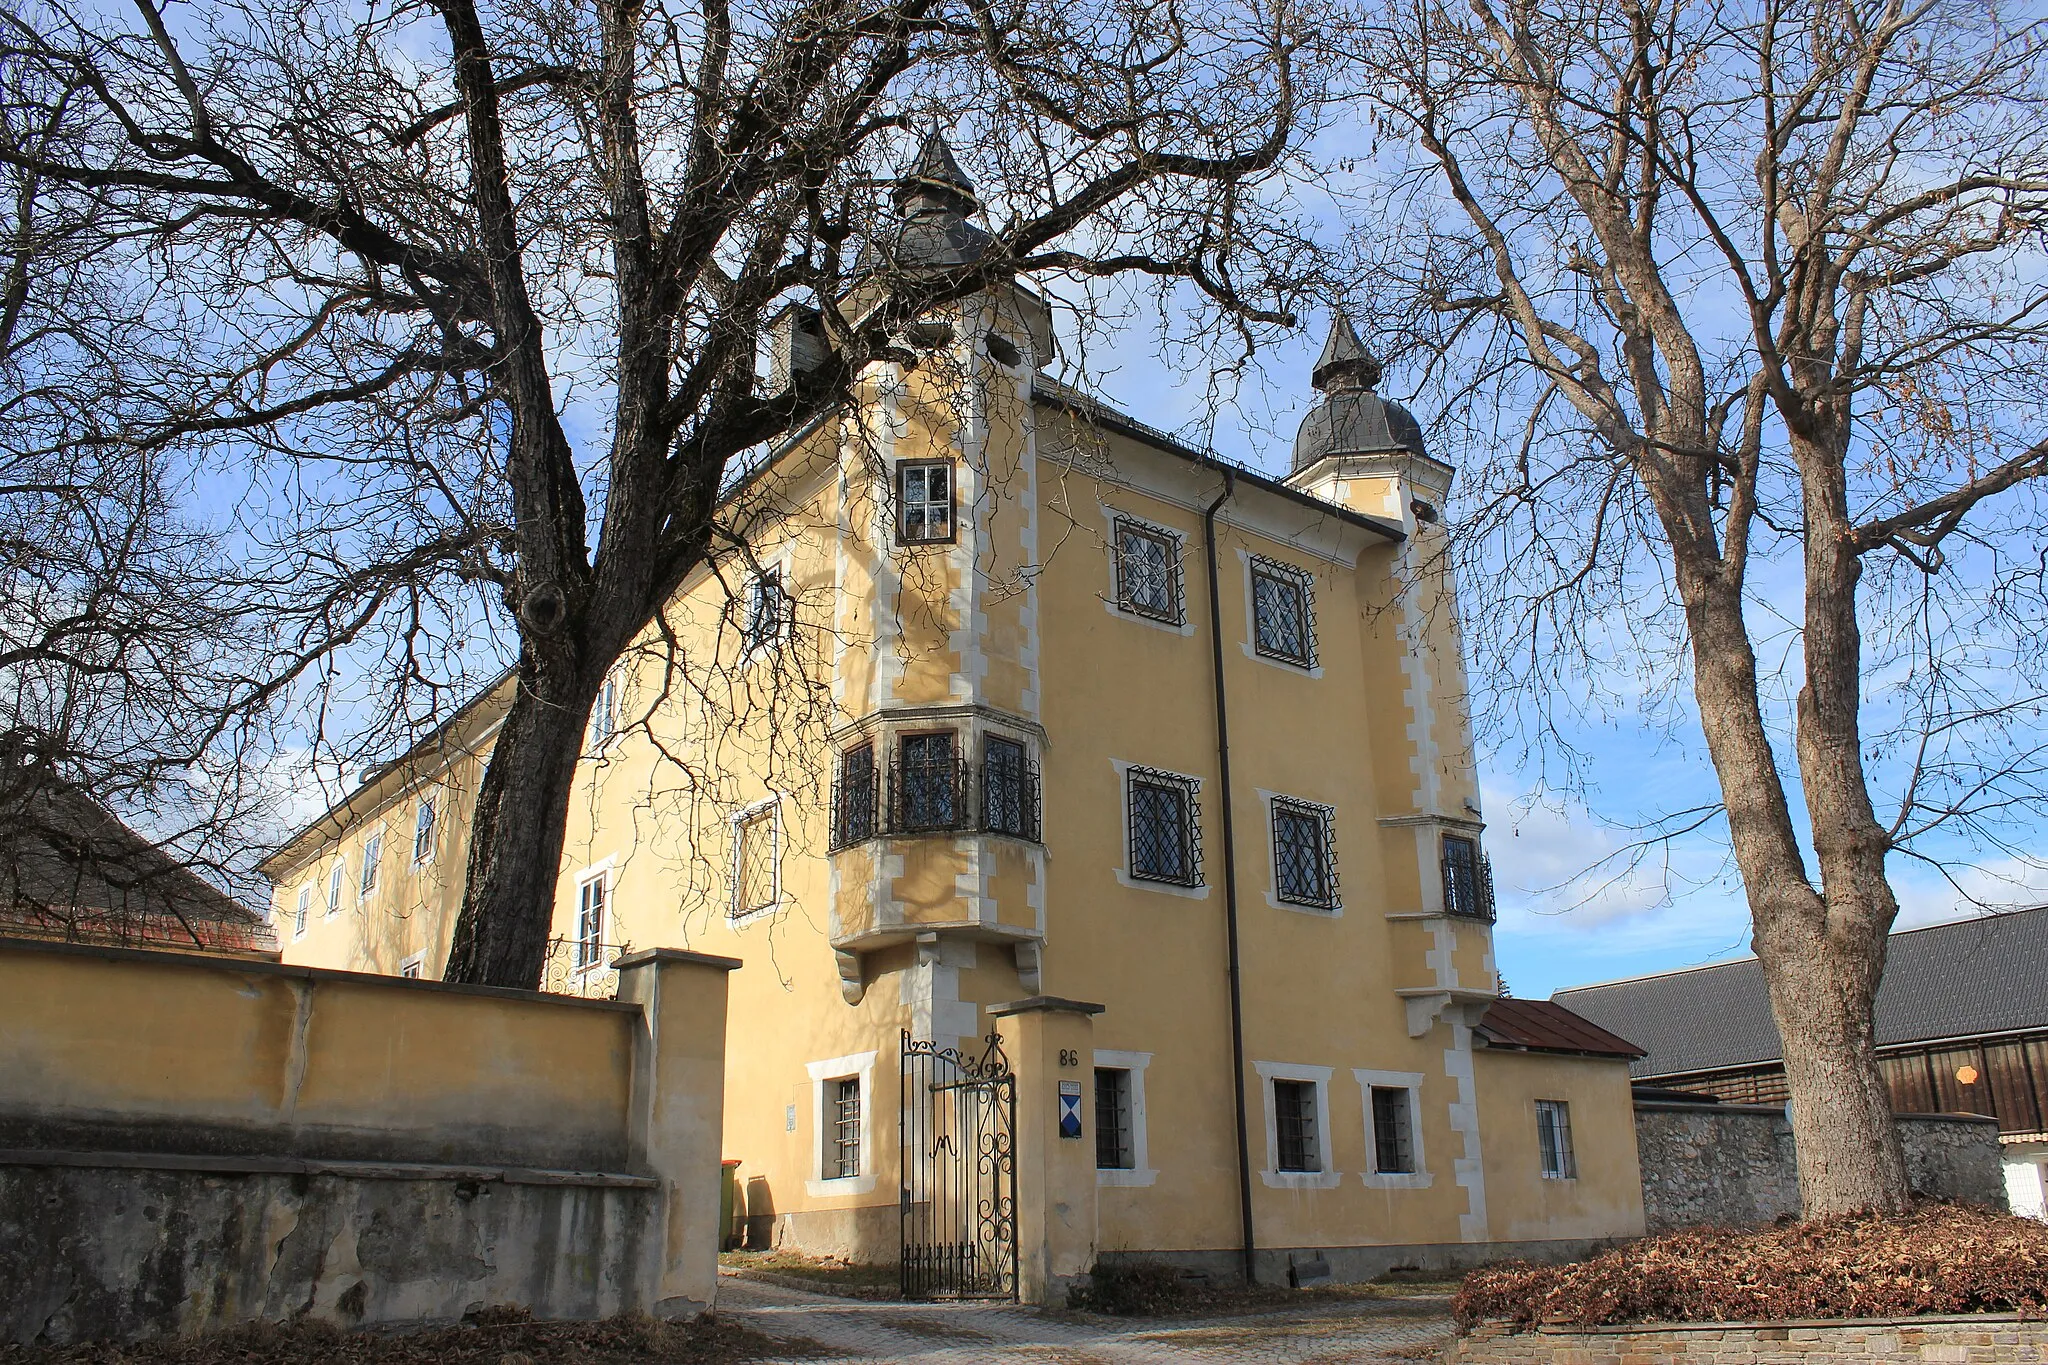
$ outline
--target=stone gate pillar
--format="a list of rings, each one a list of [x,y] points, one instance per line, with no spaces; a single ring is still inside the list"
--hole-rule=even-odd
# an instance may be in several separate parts
[[[1044,995],[989,1007],[1016,1079],[1015,1157],[1017,1180],[1018,1277],[1021,1298],[1027,1302],[1064,1304],[1068,1284],[1091,1269],[1097,1248],[1097,1189],[1093,1105],[1093,1021],[1105,1006]]]

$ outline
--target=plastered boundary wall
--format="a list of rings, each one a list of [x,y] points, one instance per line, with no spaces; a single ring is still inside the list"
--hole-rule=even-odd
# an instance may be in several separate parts
[[[314,1317],[347,1326],[448,1321],[482,1305],[517,1304],[542,1317],[581,1318],[635,1310],[677,1316],[709,1306],[714,1289],[728,959],[656,949],[620,963],[620,1000],[598,1002],[226,959],[0,939],[0,1341],[53,1343],[203,1332],[249,1321]]]
[[[1639,1100],[1634,1109],[1646,1227],[1650,1233],[1697,1225],[1762,1226],[1799,1211],[1796,1160],[1790,1123],[1780,1107]],[[2005,1209],[2006,1195],[1996,1119],[1972,1115],[1900,1115],[1894,1116],[1906,1158],[1908,1178],[1916,1194]]]
[[[1444,1355],[1447,1365],[1659,1365],[1665,1362],[1697,1362],[1701,1365],[1775,1365],[1790,1362],[1873,1362],[1952,1362],[1958,1365],[2048,1361],[2048,1323],[1999,1313],[1967,1316],[1768,1323],[1653,1324],[1628,1327],[1581,1329],[1545,1326],[1533,1332],[1515,1333],[1505,1326],[1486,1324],[1454,1342]]]

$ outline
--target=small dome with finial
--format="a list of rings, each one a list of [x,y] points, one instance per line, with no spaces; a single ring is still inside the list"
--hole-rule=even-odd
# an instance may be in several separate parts
[[[988,233],[967,220],[980,209],[971,181],[962,170],[942,134],[935,127],[924,138],[915,157],[896,182],[891,199],[901,218],[889,241],[889,257],[899,270],[939,270],[967,265],[979,260],[992,239]]]
[[[1303,420],[1296,437],[1292,468],[1296,474],[1329,456],[1406,450],[1427,455],[1419,424],[1402,406],[1384,401],[1374,390],[1381,376],[1381,365],[1367,350],[1347,317],[1334,315],[1328,337],[1312,372],[1312,384],[1326,396]]]

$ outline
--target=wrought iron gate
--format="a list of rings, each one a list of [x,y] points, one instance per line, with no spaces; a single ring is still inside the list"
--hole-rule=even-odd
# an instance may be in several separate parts
[[[1013,1140],[1016,1083],[993,1031],[978,1055],[915,1038],[904,1032],[901,1053],[901,1289],[906,1298],[1014,1298],[1017,1292],[1016,1179]]]

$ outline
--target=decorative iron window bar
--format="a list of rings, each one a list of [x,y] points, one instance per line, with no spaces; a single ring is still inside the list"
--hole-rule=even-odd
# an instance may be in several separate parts
[[[1442,842],[1443,905],[1446,914],[1493,923],[1496,917],[1494,887],[1489,858],[1479,852],[1475,840],[1447,835]]]
[[[1184,624],[1184,581],[1179,539],[1169,532],[1120,515],[1113,523],[1116,606],[1121,610],[1177,626]]]
[[[978,766],[957,757],[938,761],[896,761],[889,765],[886,800],[878,768],[844,764],[834,782],[829,851],[839,851],[878,836],[932,833],[998,833],[1035,842],[1041,838],[1041,792],[1039,766],[1027,759],[986,759]]]
[[[1303,668],[1314,669],[1318,660],[1312,574],[1293,565],[1255,555],[1250,560],[1252,599],[1252,640],[1256,654]]]
[[[1285,903],[1333,911],[1340,906],[1332,808],[1290,798],[1275,798],[1272,803],[1272,834],[1277,898]]]
[[[1127,771],[1128,863],[1131,878],[1194,887],[1203,885],[1199,809],[1199,779],[1148,768],[1132,767]]]

